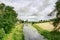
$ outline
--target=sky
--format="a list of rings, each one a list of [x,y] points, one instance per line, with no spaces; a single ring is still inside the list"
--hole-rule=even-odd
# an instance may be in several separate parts
[[[0,0],[0,3],[4,3],[4,4],[14,7],[14,9],[17,12],[18,16],[17,17],[19,20],[22,19],[22,20],[29,20],[29,21],[49,20],[49,19],[52,19],[56,17],[56,13],[58,12],[53,10],[55,10],[55,6],[57,5],[55,3],[57,2],[57,0]],[[52,16],[46,16],[49,15],[50,13],[52,13]],[[53,11],[54,11],[54,12]]]

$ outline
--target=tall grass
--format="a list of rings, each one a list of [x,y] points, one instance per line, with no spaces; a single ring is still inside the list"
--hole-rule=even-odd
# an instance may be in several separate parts
[[[0,29],[0,40],[2,40],[2,39],[5,35],[5,31],[2,29]]]
[[[23,25],[18,26],[20,27],[14,32],[16,33],[13,33],[13,39],[16,40],[24,40],[23,29]]]
[[[15,29],[14,27],[11,31],[11,33],[7,34],[6,35],[3,39],[4,40],[24,40],[23,29],[23,24],[22,23],[20,24],[15,25]]]
[[[37,25],[33,24],[33,26],[37,29],[39,33],[49,40],[60,40],[60,32],[56,31],[54,31],[50,32],[41,28]]]

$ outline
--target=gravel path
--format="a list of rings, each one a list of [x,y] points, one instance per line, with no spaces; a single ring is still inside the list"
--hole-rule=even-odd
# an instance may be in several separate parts
[[[44,37],[38,33],[38,32],[34,27],[33,28],[31,24],[24,24],[23,30],[24,34],[25,40],[47,40],[42,38],[44,38]]]

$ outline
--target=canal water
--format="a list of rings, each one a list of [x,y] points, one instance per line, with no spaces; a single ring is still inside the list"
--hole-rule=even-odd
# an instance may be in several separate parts
[[[48,39],[44,39],[44,38],[45,37],[38,33],[38,31],[30,24],[26,24],[25,22],[23,29],[24,35],[24,39],[27,40],[46,40]]]

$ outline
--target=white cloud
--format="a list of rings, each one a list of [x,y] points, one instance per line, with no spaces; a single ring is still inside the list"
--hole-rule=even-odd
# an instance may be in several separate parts
[[[28,20],[26,19],[30,20],[29,18],[32,18],[34,16],[36,16],[36,17],[32,19],[33,20],[37,19],[36,20],[36,21],[39,20],[45,20],[50,18],[50,19],[54,18],[56,14],[52,17],[48,17],[47,15],[52,12],[55,8],[56,4],[54,4],[58,1],[56,0],[0,0],[2,2],[6,4],[7,5],[13,6],[17,13],[18,13],[18,17],[16,18],[26,20]],[[32,17],[29,16],[33,15]],[[35,14],[36,15],[34,15],[34,14]],[[24,16],[24,17],[23,18],[23,16]],[[27,18],[27,16],[28,16],[28,17]]]

